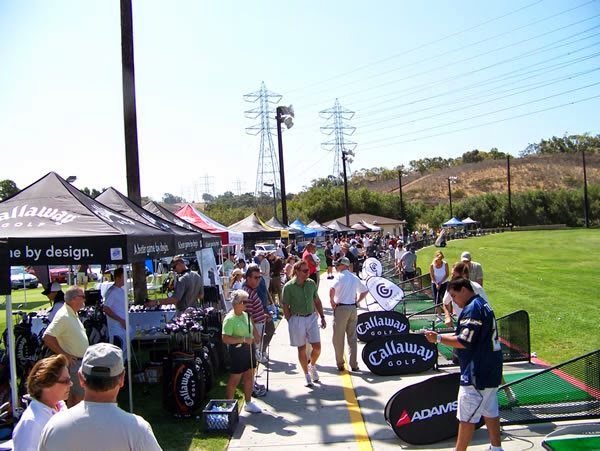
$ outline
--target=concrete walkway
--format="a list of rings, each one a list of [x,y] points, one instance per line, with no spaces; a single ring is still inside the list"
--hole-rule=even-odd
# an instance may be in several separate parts
[[[362,371],[355,373],[337,372],[332,343],[332,317],[328,292],[332,281],[322,277],[319,292],[325,308],[327,328],[321,331],[322,353],[318,363],[320,381],[312,388],[304,387],[304,376],[297,360],[296,349],[289,346],[287,322],[281,320],[270,347],[269,393],[264,397],[255,399],[256,403],[265,410],[262,414],[251,414],[241,410],[240,422],[228,448],[232,450],[318,449],[363,450],[412,449],[453,450],[454,439],[427,446],[416,446],[403,443],[384,420],[384,408],[388,400],[401,388],[423,380],[440,373],[431,371],[417,375],[385,377],[373,375],[361,361],[362,345],[359,341],[359,365]],[[545,435],[558,428],[555,424],[507,427],[503,432],[503,446],[505,450],[542,449],[541,443]],[[470,450],[485,450],[489,445],[486,428],[476,431]],[[267,372],[262,364],[259,369],[259,383],[267,384]],[[532,369],[533,365],[515,365],[515,370]]]

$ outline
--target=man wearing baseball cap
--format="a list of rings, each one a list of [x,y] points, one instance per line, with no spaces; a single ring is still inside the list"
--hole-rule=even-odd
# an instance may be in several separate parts
[[[349,271],[350,262],[347,257],[342,257],[334,262],[338,274],[329,291],[330,303],[333,310],[333,336],[332,341],[334,348],[337,367],[339,371],[344,371],[344,339],[346,335],[350,350],[349,363],[352,371],[358,371],[357,354],[357,336],[356,332],[357,320],[357,305],[365,298],[368,293],[368,289],[365,285],[356,275]]]
[[[88,348],[84,355],[79,373],[80,382],[84,389],[84,400],[76,406],[53,416],[42,431],[39,450],[86,450],[90,451],[119,450],[161,450],[149,423],[140,416],[128,413],[119,408],[116,401],[118,393],[125,381],[125,370],[121,350],[113,344],[99,343]]]
[[[58,282],[50,282],[45,288],[42,292],[42,294],[48,297],[52,304],[51,308],[48,312],[48,319],[51,323],[56,313],[64,304],[64,293],[61,286]]]
[[[148,305],[161,304],[159,305],[170,304],[175,304],[178,315],[182,314],[188,307],[198,307],[198,301],[204,298],[204,287],[202,277],[197,273],[190,270],[187,266],[182,255],[176,255],[171,262],[171,268],[178,274],[178,278],[175,284],[175,291],[173,296],[168,298],[150,301]]]
[[[461,255],[461,260],[467,264],[469,268],[470,280],[477,282],[479,285],[483,286],[483,270],[481,264],[472,260],[470,252],[464,251]]]

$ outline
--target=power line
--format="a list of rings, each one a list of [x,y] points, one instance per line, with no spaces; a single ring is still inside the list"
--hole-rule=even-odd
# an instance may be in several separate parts
[[[596,18],[598,14],[543,33],[526,39],[502,46],[495,49],[486,51],[468,58],[439,66],[433,68],[423,72],[419,72],[410,76],[392,80],[381,84],[376,85],[365,90],[355,91],[344,95],[344,97],[357,95],[372,90],[432,72],[441,70],[454,65],[463,63],[473,59],[525,43],[531,40],[539,38],[549,34],[554,33]],[[402,66],[393,70],[404,70],[408,67],[415,66],[419,66],[425,62],[438,59],[451,53],[464,50],[483,41],[480,41],[476,43],[463,46],[423,59]],[[545,18],[527,25],[529,26],[571,11],[573,9],[584,6],[596,0],[591,0],[582,5]],[[301,106],[308,107],[323,104],[319,101],[308,104],[298,104]],[[331,88],[327,90],[318,91],[308,96],[316,96],[327,92],[331,92]],[[515,30],[510,30],[501,34],[509,34]],[[361,79],[349,84],[365,81]],[[518,28],[524,28],[525,26]],[[496,38],[497,36],[491,37]],[[342,86],[347,86],[348,84]]]
[[[569,80],[598,71],[600,67],[596,67],[596,68],[576,74],[562,77],[549,81],[545,81],[541,83],[535,83],[533,87],[521,90],[514,93],[486,100],[481,101],[464,106],[444,111],[440,113],[433,114],[426,116],[417,118],[387,126],[368,130],[366,134],[390,128],[409,124],[413,124],[420,121],[430,119],[451,113],[479,106],[487,103],[505,99],[516,95],[553,85],[560,82]],[[511,91],[519,88],[512,88],[506,91]],[[415,113],[412,112],[404,114],[404,116]],[[389,120],[384,121],[389,123]]]
[[[442,42],[467,32],[472,31],[483,26],[517,13],[543,2],[545,0],[539,0],[502,15],[483,22],[471,27],[450,34],[426,43],[420,45],[396,54],[356,68],[349,71],[309,85],[304,87],[291,89],[286,92],[290,93],[303,90],[338,79],[362,70],[400,57],[440,42]]]
[[[487,86],[504,81],[509,80],[508,82],[486,90],[487,95],[494,92],[489,89],[498,89],[507,86],[513,86],[516,81],[522,81],[546,75],[549,71],[553,71],[570,66],[575,63],[582,62],[600,56],[599,52],[576,58],[575,59],[546,66],[531,70],[526,70],[540,64],[570,55],[576,52],[596,46],[599,42],[593,44],[537,63],[523,68],[512,71],[483,80],[477,83],[470,83],[462,87],[410,101],[371,112],[371,114],[375,114],[398,109],[402,107],[409,106],[439,98],[453,95],[463,91],[467,91]],[[415,113],[432,109],[452,103],[467,100],[473,98],[479,98],[480,94],[478,93],[461,99],[443,103],[408,112],[394,117],[396,118]],[[359,124],[362,128],[387,121],[389,119],[379,119]]]
[[[482,56],[486,56],[492,53],[512,47],[523,44],[527,42],[587,21],[600,17],[600,14],[593,16],[526,39],[472,56],[446,64],[438,66],[397,79],[345,95],[344,97],[350,97],[358,95],[362,95],[366,92],[381,88],[404,81],[432,73],[436,73],[444,70],[452,66],[466,63]],[[536,54],[558,49],[558,48],[573,44],[579,40],[568,42],[552,48],[552,46],[564,41],[581,35],[595,29],[600,28],[600,25],[596,25],[585,30],[543,45],[535,49],[524,52],[516,56],[492,63],[474,70],[463,72],[452,76],[446,77],[435,82],[430,82],[420,85],[414,87],[404,88],[394,93],[397,94],[426,86],[429,87],[433,86],[490,69],[503,64],[511,63]],[[383,98],[387,99],[381,103],[386,103],[399,98],[395,97],[390,99],[389,94],[384,94],[364,100],[362,102],[371,102]],[[354,104],[360,104],[361,100],[355,100]],[[590,39],[588,37],[581,39]],[[316,105],[323,103],[319,102]]]
[[[484,123],[462,128],[439,133],[411,139],[384,144],[378,146],[366,147],[362,150],[372,150],[384,147],[418,141],[434,137],[442,136],[459,132],[503,122],[528,116],[561,108],[567,106],[573,105],[598,98],[600,98],[600,94],[597,95],[566,103],[526,113]]]

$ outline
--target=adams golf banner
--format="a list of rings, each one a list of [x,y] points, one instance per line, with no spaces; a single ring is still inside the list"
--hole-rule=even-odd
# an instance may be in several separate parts
[[[405,442],[414,445],[426,445],[436,443],[456,436],[458,432],[458,422],[456,418],[457,408],[457,399],[460,377],[459,372],[430,378],[422,382],[411,385],[402,389],[392,396],[385,407],[384,412],[385,419],[399,438]]]
[[[356,327],[358,339],[364,342],[368,342],[378,338],[393,335],[408,333],[410,330],[409,325],[409,321],[404,314],[394,311],[377,311],[363,313],[358,316],[357,329]]]
[[[378,375],[387,376],[419,373],[431,369],[437,360],[437,346],[428,342],[423,334],[411,333],[379,338],[371,341],[366,344],[362,351],[362,359],[372,373]]]

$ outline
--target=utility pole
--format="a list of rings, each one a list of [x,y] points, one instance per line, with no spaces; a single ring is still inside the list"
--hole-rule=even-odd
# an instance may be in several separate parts
[[[400,219],[405,219],[404,216],[403,200],[402,179],[402,168],[398,169],[399,190],[400,206]]]
[[[132,0],[120,0],[121,26],[122,74],[124,123],[127,185],[129,199],[140,205],[141,201],[137,125],[135,81],[132,12]],[[144,262],[132,263],[134,297],[135,303],[143,303],[147,296],[147,289]]]
[[[585,227],[588,228],[590,227],[589,220],[589,205],[588,194],[587,181],[586,164],[585,155],[585,151],[582,147],[582,161],[583,165],[584,187],[584,217]]]
[[[510,159],[510,155],[507,155],[507,177],[508,199],[508,206],[507,219],[508,225],[512,231],[513,225],[512,211],[511,190],[511,178]]]

